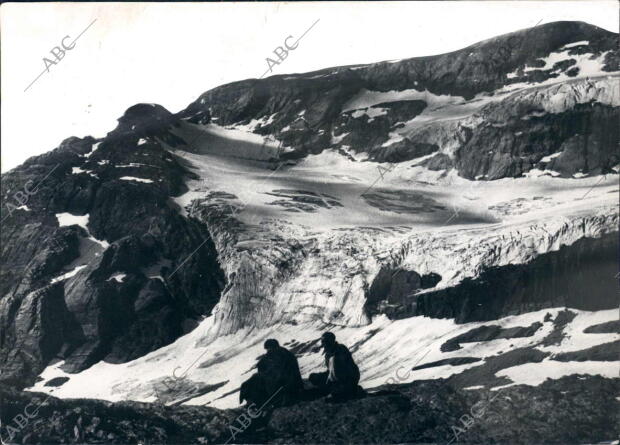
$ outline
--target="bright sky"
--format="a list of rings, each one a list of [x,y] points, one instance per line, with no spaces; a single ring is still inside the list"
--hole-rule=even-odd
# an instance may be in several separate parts
[[[543,23],[561,20],[581,20],[618,33],[618,7],[615,1],[479,2],[356,2],[148,3],[37,3],[3,4],[1,8],[2,146],[2,172],[14,167],[29,157],[52,149],[69,136],[102,136],[115,127],[117,118],[131,105],[141,102],[159,103],[173,112],[181,110],[203,92],[219,85],[237,80],[260,77],[268,68],[266,60],[290,35],[289,44],[298,38],[315,22],[319,20],[281,64],[274,67],[273,74],[304,72],[327,67],[435,54],[451,51],[490,37]],[[71,49],[26,91],[27,86],[45,69],[44,57],[56,62],[50,51],[64,40],[66,47],[92,23]]]

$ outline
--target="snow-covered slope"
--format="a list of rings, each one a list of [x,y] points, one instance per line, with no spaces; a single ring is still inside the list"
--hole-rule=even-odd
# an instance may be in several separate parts
[[[77,375],[64,374],[57,363],[44,372],[36,390],[44,390],[47,379],[63,375],[70,379],[53,393],[61,397],[87,396],[115,400],[164,400],[227,407],[235,406],[239,383],[247,378],[266,338],[274,337],[300,351],[304,375],[321,367],[321,355],[307,350],[325,329],[333,329],[344,343],[355,346],[355,358],[361,363],[364,386],[379,386],[396,373],[402,380],[444,378],[484,365],[484,358],[540,344],[552,333],[561,308],[551,308],[486,322],[455,324],[453,320],[414,316],[394,321],[383,315],[371,316],[365,309],[369,289],[383,267],[440,275],[441,279],[432,289],[413,290],[414,295],[456,286],[465,279],[477,278],[487,268],[527,263],[540,256],[587,238],[599,238],[618,230],[617,176],[564,179],[547,176],[480,182],[466,180],[453,173],[432,172],[414,162],[389,166],[355,162],[333,151],[311,156],[295,165],[283,165],[271,171],[252,162],[205,152],[219,149],[211,139],[207,145],[195,144],[196,153],[175,152],[188,162],[197,179],[188,181],[189,191],[175,199],[185,217],[203,220],[211,233],[228,283],[214,311],[198,328],[170,345],[127,364],[100,363]],[[539,379],[574,373],[590,373],[611,377],[619,363],[612,361],[561,363],[562,372],[548,364],[551,354],[584,349],[618,340],[618,334],[586,334],[572,329],[570,323],[561,328],[580,340],[571,346],[543,349],[548,356],[545,361],[509,367],[479,384],[502,386],[493,379],[506,375],[503,385],[524,381],[520,370]],[[468,343],[466,348],[449,354],[441,351],[442,342],[485,325],[526,327],[537,321],[543,324],[531,337]],[[592,326],[616,318],[615,310],[589,312],[570,309],[579,315],[571,322],[580,326],[584,316]],[[469,357],[470,363],[434,365],[439,360]],[[95,378],[100,383],[95,390],[87,384]],[[411,367],[432,366],[412,372]],[[128,373],[141,376],[127,380]]]
[[[448,378],[485,365],[491,358],[499,359],[506,351],[541,350],[542,361],[530,362],[527,357],[514,367],[510,361],[488,377],[476,379],[476,385],[491,388],[522,383],[538,385],[547,378],[558,378],[563,375],[578,374],[600,375],[614,379],[620,364],[619,360],[586,362],[578,360],[571,362],[554,360],[554,356],[620,341],[619,333],[584,334],[582,329],[618,319],[616,310],[591,312],[571,310],[577,316],[564,327],[569,334],[551,348],[543,345],[550,336],[563,308],[553,308],[500,319],[492,323],[476,323],[456,324],[452,321],[417,317],[392,322],[382,315],[369,325],[358,328],[342,328],[334,330],[340,341],[350,346],[356,360],[360,364],[363,387],[370,388],[392,383],[405,383],[417,380]],[[118,401],[126,399],[172,403],[190,399],[185,403],[227,408],[237,406],[238,395],[235,390],[252,373],[256,358],[263,353],[262,344],[266,338],[276,338],[298,353],[302,375],[319,371],[323,364],[321,352],[312,349],[325,326],[319,322],[297,325],[280,324],[269,329],[242,329],[204,345],[204,340],[213,320],[205,320],[196,330],[172,344],[133,362],[118,365],[100,363],[77,375],[64,373],[59,363],[46,369],[41,376],[43,380],[31,389],[51,393],[60,398],[85,397]],[[506,329],[530,326],[540,322],[540,326],[532,335],[462,343],[462,349],[445,352],[441,348],[448,340],[490,324]],[[69,380],[58,388],[45,386],[45,382],[57,377],[65,377]],[[464,358],[472,360],[461,364],[456,360]],[[446,359],[446,364],[435,364]],[[464,382],[463,387],[474,386]]]
[[[323,153],[309,158],[295,166],[265,171],[228,159],[202,155],[182,155],[194,164],[202,179],[193,182],[189,194],[178,199],[181,203],[194,199],[187,207],[188,213],[203,219],[213,234],[230,283],[215,311],[219,332],[229,333],[247,325],[261,327],[275,322],[319,320],[344,325],[361,325],[369,322],[364,312],[365,293],[382,266],[401,267],[421,274],[436,273],[443,278],[434,289],[456,285],[465,277],[476,277],[484,267],[526,263],[539,255],[573,243],[584,237],[594,238],[617,230],[617,180],[616,176],[581,179],[563,179],[547,177],[480,182],[468,181],[451,174],[443,178],[421,167],[397,166],[387,173],[370,163],[356,163],[336,154]],[[233,217],[235,225],[221,222]],[[239,175],[248,179],[242,182],[235,180]]]

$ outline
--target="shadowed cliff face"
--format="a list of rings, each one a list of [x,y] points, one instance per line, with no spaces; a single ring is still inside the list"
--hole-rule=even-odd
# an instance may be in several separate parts
[[[433,286],[423,286],[418,274],[416,279],[406,283],[395,272],[387,284],[385,274],[379,274],[371,286],[366,305],[370,313],[384,313],[394,320],[420,315],[436,318],[453,318],[460,323],[492,320],[509,315],[526,313],[544,308],[563,306],[585,310],[598,310],[615,308],[618,304],[616,272],[617,268],[618,236],[616,232],[597,239],[584,238],[569,246],[563,246],[559,250],[546,253],[525,264],[494,267],[483,270],[477,278],[467,278],[455,286],[435,291],[429,290],[420,294],[421,290]],[[379,302],[372,291],[380,286],[389,290]]]
[[[184,179],[191,175],[153,136],[162,132],[161,119],[169,123],[172,115],[163,109],[144,104],[133,107],[119,120],[119,127],[102,140],[70,138],[54,151],[29,160],[23,165],[2,176],[3,209],[1,261],[3,265],[0,275],[0,309],[2,378],[20,384],[32,380],[51,360],[62,359],[68,371],[81,370],[99,361],[122,362],[141,356],[174,340],[193,327],[202,316],[208,315],[218,300],[225,281],[208,230],[200,222],[182,217],[170,198],[186,191]],[[28,200],[19,209],[9,205],[24,189]],[[184,262],[199,245],[199,250]]]
[[[374,279],[368,291],[365,306],[366,311],[370,316],[382,313],[390,314],[394,308],[400,306],[411,298],[413,293],[422,289],[426,289],[434,287],[441,279],[440,275],[433,273],[427,275],[421,276],[415,272],[402,269],[391,270],[387,267],[383,267]]]
[[[529,111],[494,122],[490,118],[488,123],[479,127],[456,152],[454,161],[450,161],[433,166],[429,160],[429,169],[441,169],[450,166],[456,167],[461,175],[469,179],[480,178],[491,180],[506,177],[518,177],[534,168],[552,171],[563,177],[571,177],[576,173],[604,174],[613,172],[612,167],[616,166],[620,160],[617,148],[619,137],[617,122],[619,117],[618,108],[599,104],[589,103],[577,105],[572,109],[558,113],[542,114],[533,107]],[[559,154],[545,163],[544,154]]]

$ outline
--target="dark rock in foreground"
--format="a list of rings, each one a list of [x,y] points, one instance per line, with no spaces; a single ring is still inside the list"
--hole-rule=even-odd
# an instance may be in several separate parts
[[[40,394],[16,391],[5,387],[0,389],[2,429],[0,433],[4,442],[31,444],[66,443],[162,443],[170,444],[243,443],[447,443],[452,441],[462,443],[579,443],[613,441],[620,433],[620,426],[613,418],[620,408],[620,403],[615,396],[620,388],[620,381],[594,376],[571,376],[556,380],[549,380],[538,387],[520,385],[496,391],[458,389],[445,381],[419,381],[404,385],[394,385],[356,400],[343,403],[330,403],[322,399],[277,409],[268,416],[266,426],[261,426],[242,409],[222,410],[200,406],[179,406],[175,407],[133,402],[115,403],[83,399],[60,400]]]

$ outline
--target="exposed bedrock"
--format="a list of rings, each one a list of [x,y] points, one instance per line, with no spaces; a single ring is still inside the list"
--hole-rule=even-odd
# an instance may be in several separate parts
[[[422,276],[415,272],[398,268],[394,270],[383,266],[373,281],[368,291],[365,306],[365,310],[369,316],[375,315],[379,313],[389,313],[391,308],[399,306],[402,302],[412,297],[412,293],[422,289],[433,288],[442,278],[437,274],[433,273]]]
[[[475,278],[465,278],[458,285],[434,291],[419,292],[423,287],[418,273],[398,274],[396,270],[383,270],[373,282],[367,295],[366,309],[372,314],[383,313],[394,320],[418,315],[440,318],[453,318],[459,323],[493,320],[504,316],[529,312],[544,308],[562,306],[585,310],[598,310],[618,307],[617,279],[618,233],[610,233],[596,239],[584,238],[569,246],[562,246],[559,250],[542,254],[529,262],[522,264],[487,267]]]
[[[162,107],[139,105],[129,109],[119,121],[119,127],[102,140],[69,138],[55,151],[28,160],[24,165],[2,175],[3,208],[1,263],[7,266],[0,270],[0,350],[1,378],[18,386],[30,383],[52,361],[65,360],[64,369],[69,372],[80,371],[101,360],[120,362],[131,360],[170,343],[188,331],[216,305],[225,282],[208,229],[195,219],[183,217],[171,199],[187,190],[183,180],[192,174],[153,138],[162,128],[158,121],[168,122],[170,115]],[[32,184],[40,184],[21,209],[4,206],[20,192],[33,189]]]
[[[454,164],[460,175],[468,179],[481,178],[490,180],[506,177],[518,177],[534,168],[551,170],[565,177],[570,177],[574,174],[601,174],[610,173],[620,160],[617,147],[620,133],[616,124],[620,116],[620,108],[590,103],[577,105],[572,109],[559,113],[540,114],[542,110],[531,109],[519,116],[511,116],[500,122],[487,121],[473,132],[470,139],[455,152]],[[558,156],[551,159],[543,157],[547,154],[554,156],[557,152]],[[433,168],[433,164],[429,163],[429,168]],[[440,169],[446,167],[439,164]]]
[[[441,346],[441,351],[445,352],[454,351],[462,348],[461,343],[467,343],[511,338],[530,337],[536,333],[536,331],[542,327],[542,323],[538,322],[534,322],[529,326],[521,326],[509,328],[503,328],[497,325],[486,325],[475,328],[465,333],[452,338],[445,342]]]

